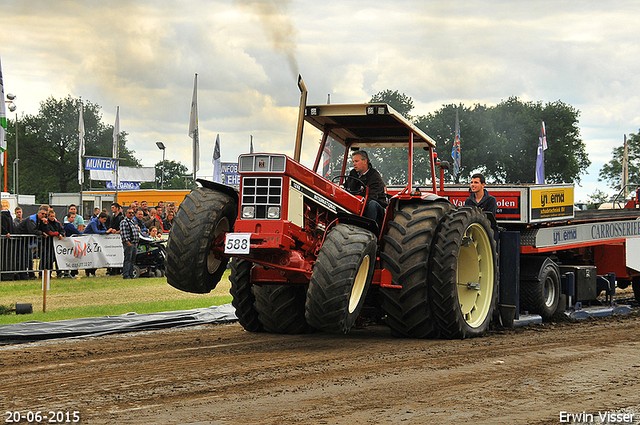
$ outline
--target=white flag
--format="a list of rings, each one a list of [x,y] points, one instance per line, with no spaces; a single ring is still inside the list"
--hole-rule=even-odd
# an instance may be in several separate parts
[[[83,106],[80,102],[79,121],[79,129],[78,127],[79,135],[79,151],[78,158],[79,164],[78,162],[79,167],[78,172],[78,181],[81,186],[84,180],[83,167],[82,157],[84,156],[85,150],[85,128],[83,118]]]
[[[219,133],[216,138],[213,154],[212,160],[213,166],[213,181],[215,182],[222,183],[221,166],[220,142],[219,137]]]
[[[199,146],[198,123],[197,96],[197,74],[195,74],[194,82],[194,86],[192,99],[189,126],[189,130],[188,134],[193,140],[193,163],[194,173],[199,170]]]
[[[119,106],[117,106],[116,118],[113,133],[113,148],[112,157],[116,160],[119,156],[119,136],[120,132],[119,113]],[[117,180],[117,171],[112,173],[112,182],[116,189],[118,184]],[[119,164],[116,162],[116,171]]]
[[[0,63],[0,165],[4,165],[4,153],[7,147],[6,142],[6,133],[7,125],[5,103],[5,98],[2,73],[1,62]]]
[[[119,114],[119,106],[117,106],[117,109],[115,123],[113,133],[113,150],[112,155],[113,159],[118,158],[119,152],[119,143],[118,143],[120,131]]]

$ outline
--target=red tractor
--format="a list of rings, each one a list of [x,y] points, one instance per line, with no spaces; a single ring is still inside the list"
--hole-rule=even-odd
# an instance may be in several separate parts
[[[183,201],[176,216],[167,247],[167,276],[169,284],[186,292],[203,293],[211,291],[221,278],[230,258],[232,303],[240,323],[246,330],[279,333],[305,333],[313,329],[344,334],[353,327],[360,314],[372,311],[383,317],[395,336],[420,338],[433,337],[462,338],[483,334],[496,310],[498,291],[497,256],[494,235],[495,221],[476,208],[455,206],[445,198],[437,195],[434,141],[386,104],[306,105],[306,89],[299,79],[302,96],[294,158],[281,154],[260,153],[240,155],[238,165],[241,182],[239,193],[231,187],[203,180]],[[351,193],[343,188],[351,150],[372,147],[408,150],[405,186],[388,189],[389,203],[382,223],[362,217],[369,193]],[[329,136],[345,148],[341,175],[331,182],[317,173],[323,152]],[[321,131],[323,136],[312,170],[299,163],[304,121]],[[414,149],[429,151],[429,181],[418,183],[414,177]]]

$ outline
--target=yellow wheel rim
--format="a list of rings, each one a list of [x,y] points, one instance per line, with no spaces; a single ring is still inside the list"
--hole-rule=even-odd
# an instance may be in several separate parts
[[[361,264],[359,268],[356,276],[354,282],[351,292],[348,308],[349,313],[353,313],[356,309],[359,303],[365,288],[368,277],[369,271],[370,259],[369,255],[366,255]]]
[[[491,241],[484,227],[477,223],[473,223],[467,228],[462,240],[458,259],[457,276],[458,287],[457,294],[462,316],[470,327],[479,327],[484,323],[491,309],[494,289],[494,262]]]

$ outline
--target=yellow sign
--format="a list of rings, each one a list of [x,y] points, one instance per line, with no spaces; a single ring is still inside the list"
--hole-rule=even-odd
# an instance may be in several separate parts
[[[538,189],[531,188],[531,218],[535,220],[540,219],[562,217],[573,217],[573,203],[574,199],[573,192],[573,186],[567,186],[565,187],[545,187]]]

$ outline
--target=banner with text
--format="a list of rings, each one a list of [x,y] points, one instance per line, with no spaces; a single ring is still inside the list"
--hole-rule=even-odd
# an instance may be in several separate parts
[[[62,270],[70,270],[113,267],[122,267],[124,255],[123,248],[120,235],[103,235],[92,234],[88,235],[66,237],[60,240],[54,238],[54,249],[58,266]]]
[[[117,159],[94,157],[85,157],[85,170],[96,170],[115,171],[116,169]]]

